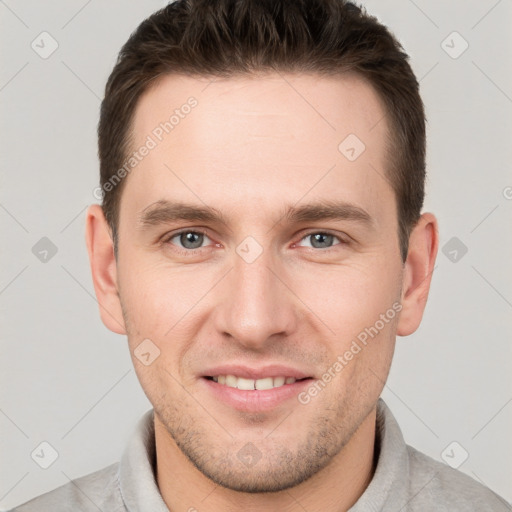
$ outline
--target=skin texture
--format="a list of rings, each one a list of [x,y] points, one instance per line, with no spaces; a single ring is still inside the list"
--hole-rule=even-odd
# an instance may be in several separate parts
[[[389,371],[397,335],[410,335],[419,325],[426,302],[438,244],[436,218],[424,213],[411,235],[408,258],[404,265],[399,252],[397,209],[393,190],[384,177],[388,129],[382,105],[372,87],[356,76],[331,77],[269,74],[221,79],[166,76],[144,94],[138,104],[132,130],[132,150],[140,147],[155,128],[193,95],[198,103],[127,176],[120,207],[118,261],[100,205],[88,209],[86,238],[102,321],[112,331],[127,335],[135,369],[145,392],[155,409],[158,486],[170,510],[281,510],[346,511],[363,493],[373,474],[376,405]],[[294,396],[267,410],[241,410],[217,398],[203,378],[213,366],[238,363],[254,369],[274,364],[288,365],[318,381],[365,329],[373,325],[394,306],[402,309],[305,405]],[[163,200],[216,208],[224,220],[180,220],[141,224],[141,217]],[[287,208],[322,202],[344,202],[365,211],[369,219],[345,218],[293,221],[284,215]],[[337,147],[350,134],[356,134],[366,148],[356,160],[350,162]],[[147,338],[161,351],[151,365],[142,364],[133,351]],[[187,249],[176,232],[184,228],[206,232],[201,248]],[[240,455],[248,445],[258,462],[248,465]],[[241,247],[261,254],[249,264],[242,256]],[[329,233],[322,246],[314,245],[315,233]]]

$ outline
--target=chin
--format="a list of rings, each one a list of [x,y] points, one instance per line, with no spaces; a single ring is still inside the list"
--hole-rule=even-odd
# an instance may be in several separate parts
[[[300,454],[294,455],[282,452],[278,454],[273,453],[273,458],[280,460],[269,461],[265,455],[251,467],[243,464],[238,459],[231,456],[229,460],[219,461],[190,460],[199,471],[213,482],[218,485],[236,492],[249,493],[273,493],[283,491],[294,487],[308,480],[329,463],[330,457],[322,459],[311,460],[311,452],[307,459]]]

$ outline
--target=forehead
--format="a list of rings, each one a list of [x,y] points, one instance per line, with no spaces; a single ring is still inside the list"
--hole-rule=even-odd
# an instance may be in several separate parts
[[[220,140],[229,136],[234,141],[240,141],[247,137],[268,137],[274,141],[305,136],[311,138],[311,132],[315,132],[324,139],[325,145],[337,149],[339,137],[350,130],[369,143],[379,139],[386,127],[383,105],[372,86],[360,76],[348,73],[329,77],[312,74],[288,74],[266,73],[253,76],[242,75],[228,78],[190,77],[171,75],[161,78],[141,96],[136,108],[132,130],[135,137],[152,133],[160,123],[171,120],[173,137],[177,143],[181,135],[201,137],[202,145],[215,145]],[[190,113],[186,103],[193,97],[198,105]],[[192,112],[191,121],[181,122]],[[378,124],[380,129],[374,131]]]
[[[354,75],[322,77],[316,75],[267,73],[263,75],[226,78],[187,77],[172,74],[161,79],[140,98],[134,115],[131,152],[149,144],[151,148],[130,174],[126,189],[135,208],[141,209],[164,196],[169,196],[219,204],[250,208],[250,197],[266,202],[278,201],[295,202],[305,195],[341,195],[355,203],[358,195],[364,190],[368,202],[383,196],[393,202],[392,191],[385,178],[387,127],[383,105],[372,87],[363,79]]]

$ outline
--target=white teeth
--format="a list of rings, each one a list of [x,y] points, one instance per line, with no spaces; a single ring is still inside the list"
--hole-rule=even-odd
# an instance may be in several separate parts
[[[251,379],[239,378],[238,378],[237,382],[236,387],[241,390],[254,390],[255,388],[255,381]]]
[[[275,377],[274,380],[274,387],[279,387],[285,384],[285,377]]]
[[[267,377],[269,378],[264,378],[256,380],[255,383],[255,389],[260,390],[265,390],[272,389],[274,386],[274,379],[271,377]]]
[[[226,386],[243,390],[266,390],[282,386],[286,384],[292,384],[297,381],[295,378],[282,376],[276,377],[268,377],[255,380],[238,377],[231,375],[221,375],[212,377],[213,381]]]
[[[232,375],[226,375],[225,385],[236,388],[237,386],[238,381],[237,377],[236,377]]]

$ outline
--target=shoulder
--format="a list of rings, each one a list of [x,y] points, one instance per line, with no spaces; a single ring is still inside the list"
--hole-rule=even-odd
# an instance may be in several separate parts
[[[115,463],[90,474],[80,477],[49,492],[39,496],[15,508],[10,512],[62,512],[72,510],[79,510],[85,512],[103,510],[108,510],[113,512],[125,510],[120,493],[118,475],[119,463]]]
[[[437,512],[471,511],[504,512],[512,510],[505,500],[483,485],[467,475],[444,464],[422,453],[411,446],[407,446],[410,475],[409,503],[411,512],[433,510]]]

